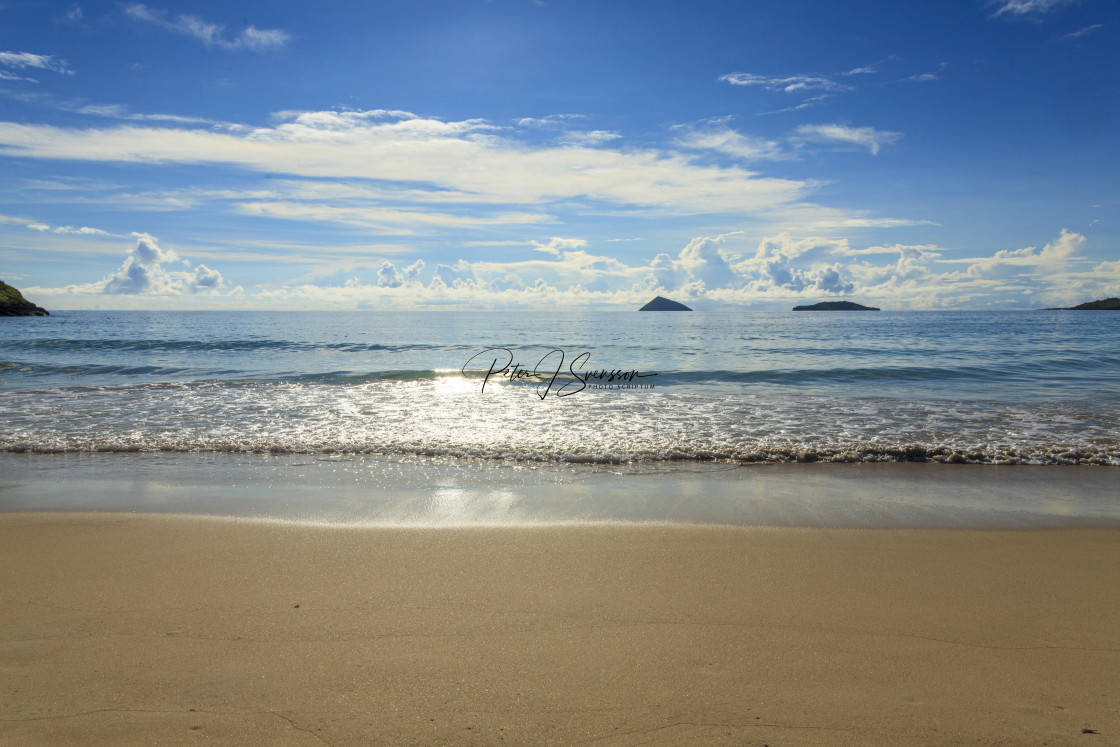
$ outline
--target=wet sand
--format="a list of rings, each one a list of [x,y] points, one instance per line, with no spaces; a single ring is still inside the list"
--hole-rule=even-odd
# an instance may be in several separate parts
[[[910,744],[1106,744],[1120,741],[1120,530],[1107,528],[1019,530],[765,528],[635,524],[408,529],[315,526],[234,519],[101,513],[0,513],[0,744],[150,743],[333,744]]]

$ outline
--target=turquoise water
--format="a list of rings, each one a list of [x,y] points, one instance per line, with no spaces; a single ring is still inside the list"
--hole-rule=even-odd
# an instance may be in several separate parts
[[[460,458],[529,464],[814,461],[900,461],[1120,465],[1120,315],[1106,312],[707,312],[679,313],[342,312],[82,312],[0,320],[0,451],[24,453],[144,452],[393,455],[422,459]]]

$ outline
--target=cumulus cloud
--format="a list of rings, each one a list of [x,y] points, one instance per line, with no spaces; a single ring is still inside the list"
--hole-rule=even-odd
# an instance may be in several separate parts
[[[222,25],[208,22],[195,16],[180,13],[171,19],[166,11],[153,9],[141,3],[134,3],[124,7],[124,13],[135,20],[155,25],[166,30],[196,39],[207,46],[228,50],[245,49],[259,52],[281,47],[291,39],[291,35],[285,31],[277,29],[259,29],[251,25],[232,38],[228,38]]]
[[[179,296],[189,294],[214,294],[224,289],[226,284],[220,273],[200,263],[194,269],[180,270],[168,269],[164,266],[178,264],[190,267],[189,261],[183,260],[172,250],[160,247],[155,237],[141,233],[136,235],[136,243],[120,266],[112,274],[97,282],[84,285],[68,286],[66,290],[71,293],[89,294]]]
[[[945,258],[950,251],[935,245],[852,246],[846,238],[800,237],[781,232],[753,243],[741,234],[695,237],[676,252],[659,252],[649,261],[630,264],[589,251],[583,239],[554,239],[535,243],[535,247],[553,247],[528,259],[506,262],[460,260],[428,270],[421,259],[403,267],[384,261],[377,270],[377,283],[365,284],[353,277],[340,287],[293,283],[256,290],[247,305],[268,308],[348,308],[372,306],[391,308],[532,308],[593,307],[636,308],[658,293],[704,308],[727,306],[786,309],[792,303],[844,296],[888,308],[979,308],[996,304],[1011,308],[1029,301],[1032,306],[1061,305],[1114,293],[1120,278],[1120,261],[1092,262],[1080,255],[1087,239],[1065,229],[1056,239],[1040,247],[999,250],[986,257],[963,260]],[[221,274],[203,265],[170,270],[183,261],[148,235],[137,235],[136,246],[115,273],[96,284],[52,289],[28,288],[37,294],[73,299],[78,294],[117,294],[114,304],[137,305],[144,296],[159,295],[162,304],[189,307],[193,294],[212,294],[206,305],[217,307],[230,302],[240,287],[227,292]]]
[[[873,127],[853,127],[837,124],[824,124],[820,125],[802,125],[797,128],[793,138],[796,142],[807,143],[819,143],[828,145],[853,146],[869,150],[873,155],[877,155],[882,147],[895,143],[902,137],[901,133],[877,130]]]
[[[1043,246],[1041,250],[1033,246],[1011,250],[1000,250],[990,257],[959,260],[954,261],[968,263],[967,273],[973,277],[985,276],[989,277],[1013,275],[1041,271],[1055,273],[1065,267],[1075,257],[1086,241],[1086,236],[1062,228],[1058,239]]]
[[[758,293],[771,294],[776,291],[797,293],[810,292],[829,294],[851,293],[856,286],[849,280],[845,266],[830,259],[847,251],[847,240],[821,237],[794,238],[784,232],[777,235],[763,238],[759,243],[754,255],[737,263],[734,268],[745,280],[744,287]]]
[[[736,274],[724,249],[724,236],[711,237],[698,237],[691,240],[680,252],[675,265],[686,274],[686,283],[701,283],[706,287],[720,287],[735,283]]]
[[[407,284],[415,284],[419,282],[419,276],[426,264],[422,260],[417,260],[402,271],[398,270],[392,262],[386,261],[379,267],[377,284],[379,287],[392,288],[402,287]]]
[[[457,288],[474,287],[478,285],[478,281],[475,275],[474,269],[470,263],[460,258],[454,265],[436,264],[431,285],[435,287],[450,287]]]
[[[646,287],[684,293],[693,298],[708,296],[736,303],[748,302],[754,296],[772,294],[778,291],[788,294],[815,293],[834,294],[851,292],[855,287],[843,265],[831,259],[832,255],[841,253],[848,243],[844,240],[810,237],[796,240],[783,233],[762,239],[753,255],[744,257],[728,248],[726,242],[736,234],[694,238],[674,257],[666,253],[659,253],[646,268]]]

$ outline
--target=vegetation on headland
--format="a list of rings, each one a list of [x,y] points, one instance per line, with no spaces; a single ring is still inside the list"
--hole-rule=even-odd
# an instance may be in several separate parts
[[[816,304],[805,306],[795,306],[792,311],[879,311],[880,309],[876,307],[870,307],[847,301],[834,301],[830,302],[821,302]]]
[[[49,312],[25,299],[19,290],[0,280],[0,316],[48,316]]]
[[[1071,307],[1057,307],[1044,310],[1120,310],[1120,298],[1116,297],[1111,297],[1105,299],[1084,303]]]
[[[655,298],[642,307],[639,311],[692,311],[692,309],[680,303],[657,295]]]

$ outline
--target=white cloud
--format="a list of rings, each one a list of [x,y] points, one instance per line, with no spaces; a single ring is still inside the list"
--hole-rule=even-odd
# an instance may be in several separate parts
[[[1062,36],[1061,39],[1073,39],[1082,37],[1103,28],[1103,24],[1094,24],[1082,28],[1076,31],[1068,33]]]
[[[932,71],[910,75],[906,80],[920,82],[928,82],[938,80],[941,78],[941,74],[948,66],[948,62],[941,62],[936,71]]]
[[[17,75],[9,72],[0,70],[0,80],[13,81],[21,81],[35,83],[39,83],[36,79],[24,76]]]
[[[291,35],[285,31],[277,29],[259,29],[251,25],[232,38],[226,38],[223,25],[208,22],[195,16],[180,14],[169,20],[167,11],[152,9],[142,3],[135,3],[124,7],[124,13],[135,20],[152,24],[169,31],[194,38],[207,46],[229,50],[246,49],[259,52],[283,46],[291,39]]]
[[[782,91],[788,93],[794,93],[806,91],[824,91],[849,90],[851,87],[827,77],[816,75],[765,76],[749,73],[736,72],[720,76],[718,80],[738,86],[752,86],[764,88],[773,91]]]
[[[794,238],[785,232],[761,239],[753,256],[736,263],[733,269],[744,279],[743,288],[759,294],[788,293],[814,293],[833,294],[850,293],[855,285],[848,279],[846,270],[841,264],[828,260],[832,255],[843,253],[849,247],[846,240],[820,237]]]
[[[565,251],[582,248],[587,246],[587,241],[583,239],[575,238],[552,237],[548,242],[543,244],[537,241],[530,242],[535,250],[551,254],[555,256],[559,256]]]
[[[556,137],[556,142],[564,146],[582,146],[591,147],[620,139],[622,135],[617,132],[599,129],[593,130],[576,130],[570,129],[573,124],[581,120],[587,119],[587,115],[577,114],[555,114],[542,117],[525,117],[512,120],[514,124],[523,129],[550,130],[562,130]]]
[[[778,142],[745,135],[719,122],[698,128],[687,126],[675,127],[680,133],[675,142],[677,146],[700,151],[709,150],[741,160],[779,160],[793,157]]]
[[[632,209],[654,208],[674,214],[728,213],[758,215],[804,199],[811,186],[803,181],[763,177],[737,166],[706,165],[683,153],[647,148],[641,149],[534,146],[494,132],[495,128],[480,119],[454,122],[400,116],[379,112],[305,112],[275,127],[235,133],[183,127],[170,128],[129,126],[89,130],[0,122],[0,153],[7,156],[135,163],[224,164],[269,173],[321,178],[377,180],[384,187],[416,191],[438,201],[446,194],[477,203],[524,205],[557,201],[612,204]]]
[[[84,226],[76,228],[71,226],[58,226],[53,229],[53,233],[62,234],[85,235],[109,235],[104,230]]]
[[[76,106],[63,104],[60,108],[82,114],[124,120],[164,122],[184,124],[203,124],[233,130],[247,129],[240,125],[206,118],[156,113],[152,114],[137,113],[130,111],[128,107],[118,104],[87,104]]]
[[[52,226],[43,222],[19,217],[0,215],[0,224],[21,225],[31,230],[39,232],[51,232],[56,234],[75,235],[89,235],[110,236],[103,230],[86,226],[78,227],[68,226]]]
[[[619,139],[623,137],[618,133],[602,130],[595,130],[591,131],[570,131],[566,132],[560,137],[559,142],[563,145],[588,146],[593,146]]]
[[[312,203],[303,203],[279,201],[254,201],[238,203],[237,208],[242,214],[293,220],[336,223],[374,229],[384,233],[412,233],[415,229],[432,228],[473,228],[495,225],[536,224],[554,222],[554,217],[541,213],[505,213],[489,215],[470,214],[464,215],[367,207],[350,207]]]
[[[378,279],[377,283],[378,287],[394,288],[403,286],[407,284],[414,285],[418,283],[420,273],[425,267],[423,260],[417,260],[400,272],[391,261],[384,261],[378,271]]]
[[[529,117],[524,117],[513,120],[515,124],[524,127],[550,127],[567,126],[572,121],[586,119],[588,116],[581,114],[554,114],[539,118]]]
[[[142,234],[134,234],[137,238],[136,243],[120,266],[110,275],[95,283],[68,286],[65,291],[69,293],[83,294],[138,295],[174,296],[189,294],[216,294],[226,286],[220,272],[199,264],[192,270],[183,271],[165,269],[164,264],[181,263],[189,266],[189,262],[180,259],[173,250],[161,248],[154,236]]]
[[[46,55],[24,52],[2,51],[0,55],[0,66],[22,70],[30,68],[44,70],[73,76],[74,72],[69,66],[67,62],[50,55]],[[33,82],[38,83],[36,79],[0,70],[0,80]]]
[[[1045,14],[1061,6],[1073,3],[1076,0],[991,0],[990,4],[998,6],[992,17],[1007,16],[1036,16]]]
[[[209,269],[204,264],[200,264],[195,268],[193,280],[191,286],[195,291],[208,290],[217,290],[221,288],[224,283],[221,275],[218,271]]]
[[[690,241],[680,252],[674,265],[685,273],[684,284],[695,283],[702,283],[705,288],[715,288],[738,284],[735,270],[731,266],[730,259],[724,248],[725,237],[697,237]]]
[[[803,125],[796,128],[793,140],[800,142],[847,145],[865,148],[876,156],[882,147],[895,143],[902,137],[902,133],[878,130],[873,127],[853,127],[837,124],[825,124],[821,125]]]
[[[954,260],[952,261],[968,264],[967,274],[977,277],[984,276],[989,277],[1014,275],[1029,272],[1044,271],[1048,273],[1055,273],[1067,266],[1085,244],[1086,237],[1063,228],[1058,239],[1047,244],[1040,250],[1033,246],[1012,250],[999,250],[992,257]]]
[[[51,55],[44,55],[25,52],[16,52],[6,51],[0,53],[0,65],[18,69],[35,68],[71,75],[75,73],[64,60],[60,60]]]
[[[542,251],[527,260],[507,262],[459,260],[427,270],[422,259],[405,266],[381,259],[373,285],[351,278],[341,286],[320,286],[301,281],[260,288],[249,297],[227,289],[222,276],[204,264],[178,271],[170,268],[181,262],[176,253],[160,247],[151,236],[137,235],[137,245],[114,273],[98,283],[54,289],[29,288],[37,294],[54,296],[57,309],[92,304],[113,292],[115,307],[144,307],[143,298],[158,298],[159,307],[193,307],[190,299],[207,293],[206,307],[311,308],[353,308],[360,305],[396,308],[636,308],[657,293],[702,308],[737,306],[784,309],[813,299],[846,297],[886,308],[966,308],[1065,305],[1115,294],[1120,280],[1120,261],[1091,262],[1080,255],[1086,237],[1063,229],[1057,239],[1042,246],[998,251],[989,256],[963,260],[945,258],[950,251],[935,245],[852,246],[846,238],[796,237],[784,232],[762,238],[753,247],[742,233],[695,237],[676,253],[659,252],[651,261],[630,264],[589,251],[584,239],[556,238],[531,244]]]
[[[480,285],[471,264],[465,260],[461,259],[453,265],[437,264],[431,284],[434,288],[474,288]]]

